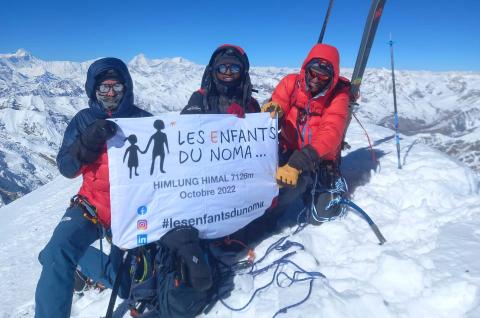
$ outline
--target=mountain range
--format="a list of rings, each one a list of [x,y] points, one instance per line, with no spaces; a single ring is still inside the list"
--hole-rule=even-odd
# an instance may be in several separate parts
[[[88,106],[84,85],[87,70],[93,60],[82,62],[60,61],[44,61],[21,49],[14,54],[0,54],[0,206],[8,203],[50,181],[59,174],[55,162],[55,157],[60,145],[64,131],[69,121],[77,111]],[[480,72],[441,72],[396,70],[399,129],[401,134],[414,137],[417,142],[428,144],[460,160],[476,171],[480,171]],[[180,110],[186,103],[191,93],[198,89],[205,66],[197,64],[180,57],[160,59],[150,59],[140,53],[127,64],[134,79],[135,104],[155,114]],[[391,72],[387,69],[367,69],[362,82],[361,95],[355,110],[357,116],[362,123],[376,124],[389,128],[393,127],[393,105]],[[275,86],[283,76],[299,69],[275,67],[253,67],[250,72],[254,88],[259,91],[253,95],[262,103],[268,99]],[[349,79],[352,69],[341,69],[342,75]],[[402,148],[402,153],[409,150]]]

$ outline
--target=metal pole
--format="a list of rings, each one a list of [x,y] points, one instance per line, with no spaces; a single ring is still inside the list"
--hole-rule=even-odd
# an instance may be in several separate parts
[[[393,88],[394,113],[395,138],[396,140],[397,157],[398,161],[398,169],[402,169],[400,158],[400,140],[398,128],[399,122],[397,109],[396,88],[395,78],[394,67],[394,63],[393,42],[390,33],[390,39],[389,43],[390,47],[391,65],[392,82]]]
[[[330,0],[326,15],[324,19],[324,20],[321,32],[317,43],[322,43],[324,36],[327,24],[328,24],[328,22],[332,7],[333,7],[333,1],[335,0]]]

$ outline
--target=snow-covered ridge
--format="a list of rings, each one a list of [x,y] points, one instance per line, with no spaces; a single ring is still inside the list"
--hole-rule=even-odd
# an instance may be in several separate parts
[[[0,54],[0,58],[16,58],[23,57],[28,55],[31,56],[31,54],[24,49],[20,48],[14,53]]]
[[[58,174],[54,161],[65,127],[72,116],[79,110],[87,106],[87,99],[84,92],[84,84],[87,70],[92,61],[79,62],[61,61],[44,61],[33,56],[24,49],[12,54],[0,54],[0,205],[7,203],[49,181]],[[467,162],[472,168],[480,170],[479,122],[480,118],[480,73],[466,72],[396,71],[397,89],[401,132],[408,135],[416,134],[420,141],[429,143]],[[186,103],[191,93],[199,87],[204,67],[180,57],[160,59],[151,59],[140,53],[127,64],[134,80],[136,103],[155,114],[167,111],[179,111]],[[376,123],[390,127],[393,104],[390,71],[386,69],[368,69],[364,77],[358,114],[363,121]],[[297,69],[270,67],[253,67],[251,71],[252,83],[259,92],[254,95],[261,103],[267,99],[278,82],[285,74],[295,72]],[[342,76],[351,77],[351,69],[343,69]]]
[[[257,268],[263,268],[288,253],[296,251],[290,259],[305,270],[320,272],[327,278],[314,279],[311,294],[307,301],[277,317],[394,318],[475,318],[480,317],[480,263],[477,258],[480,247],[480,211],[479,178],[465,165],[432,148],[416,142],[415,136],[406,136],[403,140],[406,150],[402,155],[403,170],[398,169],[392,130],[367,123],[366,127],[375,145],[378,164],[373,163],[359,126],[352,124],[347,136],[353,148],[344,153],[342,166],[352,200],[367,212],[377,224],[388,242],[380,247],[376,238],[365,222],[353,213],[348,213],[345,219],[331,222],[318,226],[309,226],[294,236],[298,211],[291,209],[279,221],[281,232],[266,239],[254,248],[258,261],[269,247],[283,236],[289,235],[288,240],[302,244],[304,249],[294,246],[285,251],[274,251]],[[78,191],[81,177],[74,180],[58,177],[46,185],[0,209],[0,215],[7,216],[0,224],[0,274],[4,287],[0,289],[0,318],[34,317],[34,294],[41,267],[36,257],[46,243],[69,203],[69,198]],[[289,286],[284,276],[279,278],[283,288],[274,284],[260,292],[245,310],[233,312],[218,302],[206,317],[271,317],[280,309],[301,301],[309,293],[309,281],[297,282]],[[246,304],[254,291],[272,280],[274,267],[254,278],[247,274],[234,277],[235,288],[225,302],[236,309]],[[110,294],[109,290],[99,293],[90,289],[82,298],[74,297],[71,318],[99,317],[105,314]],[[288,263],[280,269],[292,277],[296,268]]]

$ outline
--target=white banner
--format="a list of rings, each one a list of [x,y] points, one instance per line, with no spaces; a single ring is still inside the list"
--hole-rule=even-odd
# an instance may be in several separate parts
[[[202,238],[217,238],[233,233],[264,213],[278,192],[274,176],[277,164],[277,122],[267,114],[247,114],[244,119],[229,115],[180,115],[176,112],[154,117],[129,119],[113,119],[120,127],[116,136],[108,141],[108,149],[111,207],[111,226],[114,244],[122,248],[134,248],[157,240],[172,228],[184,225],[191,225],[198,229]]]

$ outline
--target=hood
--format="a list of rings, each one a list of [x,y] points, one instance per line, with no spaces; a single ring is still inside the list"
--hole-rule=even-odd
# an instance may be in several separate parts
[[[133,84],[131,76],[126,65],[122,60],[111,57],[100,59],[92,63],[89,68],[87,74],[87,79],[85,84],[85,88],[87,95],[89,98],[89,106],[96,114],[99,118],[116,117],[127,117],[130,112],[133,108],[134,95],[133,94]],[[98,102],[95,93],[96,82],[95,78],[100,74],[109,69],[113,69],[117,71],[123,79],[125,87],[124,97],[120,102],[117,108],[109,115]]]
[[[202,84],[201,88],[205,89],[208,82],[208,77],[213,80],[213,71],[214,71],[213,67],[217,56],[221,55],[221,54],[230,49],[234,52],[235,56],[241,61],[243,65],[243,69],[242,78],[248,75],[249,69],[249,62],[248,58],[246,54],[242,48],[236,45],[224,44],[219,47],[214,51],[206,68],[203,75],[202,80]]]
[[[205,69],[202,79],[201,88],[205,93],[204,98],[204,106],[207,110],[211,107],[208,104],[209,97],[213,95],[219,95],[218,87],[224,94],[228,91],[237,97],[244,108],[251,97],[252,90],[249,72],[249,68],[250,66],[248,57],[243,49],[237,45],[225,44],[218,47],[213,53],[208,64]],[[241,75],[241,80],[238,86],[233,91],[229,88],[223,86],[215,81],[214,74],[214,65],[217,57],[226,52],[228,50],[232,50],[234,55],[239,59],[242,64],[243,68]]]
[[[333,68],[333,79],[332,83],[327,90],[323,95],[329,94],[335,87],[339,79],[340,70],[339,63],[339,55],[338,50],[334,47],[330,45],[324,44],[316,44],[311,50],[304,61],[301,68],[300,75],[301,81],[301,85],[302,89],[306,90],[307,84],[305,78],[305,68],[308,63],[313,59],[318,58],[326,60],[332,64]]]

